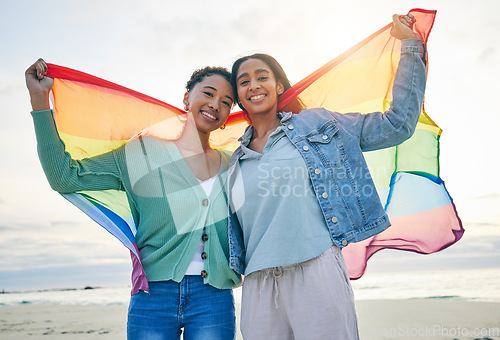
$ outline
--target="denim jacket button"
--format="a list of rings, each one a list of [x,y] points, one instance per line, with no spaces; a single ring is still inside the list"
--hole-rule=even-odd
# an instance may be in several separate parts
[[[338,222],[337,221],[337,219],[335,216],[331,218],[331,221],[334,223]]]
[[[319,175],[321,172],[322,171],[318,168],[316,168],[314,172],[315,172],[315,174]]]
[[[322,196],[324,199],[328,198],[328,194],[326,192],[322,194]]]
[[[345,246],[349,243],[345,240],[343,240],[342,243],[343,246]]]
[[[304,147],[303,145],[303,150],[306,151],[310,150],[309,149],[309,148],[306,144]]]
[[[293,128],[294,128],[292,124],[290,124],[287,126],[289,130],[293,130]]]
[[[323,140],[327,140],[328,138],[328,136],[327,135],[323,135],[322,138]]]

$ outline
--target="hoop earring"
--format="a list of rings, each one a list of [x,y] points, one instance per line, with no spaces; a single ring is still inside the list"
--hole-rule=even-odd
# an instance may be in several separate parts
[[[224,130],[226,128],[226,124],[225,124],[219,128],[222,130]]]

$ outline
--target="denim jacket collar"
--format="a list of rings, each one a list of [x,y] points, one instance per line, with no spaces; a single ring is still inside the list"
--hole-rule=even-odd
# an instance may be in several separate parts
[[[277,115],[280,120],[281,123],[283,124],[289,120],[291,118],[292,118],[293,113],[291,112],[278,112]]]

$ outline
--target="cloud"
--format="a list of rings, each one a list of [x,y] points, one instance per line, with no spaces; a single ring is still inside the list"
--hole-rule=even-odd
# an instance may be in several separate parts
[[[471,199],[476,200],[499,200],[500,198],[500,193],[496,192],[495,193],[491,193],[474,197]]]
[[[94,223],[84,224],[62,221],[55,221],[47,225],[19,223],[0,227],[1,236],[0,241],[0,256],[3,260],[0,266],[0,270],[13,270],[17,268],[29,269],[62,267],[72,263],[76,265],[84,265],[110,263],[130,263],[129,251],[117,240],[101,227]]]
[[[94,286],[117,285],[127,286],[130,285],[131,266],[127,263],[105,263],[103,264],[68,264],[55,267],[29,268],[20,268],[8,270],[0,269],[0,290],[3,289],[7,291],[18,291],[38,289],[69,288],[82,288],[86,286]]]
[[[467,197],[456,197],[455,202],[459,215],[461,218],[465,228],[488,224],[497,226],[496,230],[500,233],[500,227],[498,224],[500,220],[500,211],[498,208],[500,205],[500,193],[497,192],[494,183],[490,183],[488,188],[484,188],[484,192],[488,192],[487,189],[494,190],[487,193],[481,195],[477,195],[477,186],[475,180],[471,180],[469,184],[475,188],[473,193],[477,196]],[[454,191],[450,191],[452,196]],[[458,191],[457,187],[457,192],[464,192],[462,191]],[[450,190],[449,185],[448,188]]]
[[[468,227],[481,228],[489,228],[493,227],[496,230],[500,231],[500,225],[496,223],[492,222],[479,222],[475,223],[470,223],[469,222]]]
[[[493,66],[497,62],[499,58],[498,57],[497,48],[493,46],[489,46],[491,47],[484,48],[481,53],[478,57],[478,63],[482,64],[484,66]]]
[[[59,220],[61,221],[55,220],[57,221],[51,221],[50,224],[51,226],[58,227],[68,227],[77,226],[81,224],[79,223],[74,221],[68,220]]]

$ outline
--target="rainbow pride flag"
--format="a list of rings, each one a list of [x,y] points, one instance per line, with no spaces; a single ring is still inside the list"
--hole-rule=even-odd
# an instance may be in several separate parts
[[[368,259],[375,253],[383,248],[404,250],[427,254],[439,251],[455,243],[462,237],[464,230],[452,199],[439,175],[439,141],[442,131],[427,114],[423,108],[414,135],[399,146],[364,153],[365,158],[379,195],[391,222],[391,227],[379,234],[366,240],[348,245],[343,251],[350,277],[355,280],[363,275]],[[284,111],[296,111],[302,107],[323,107],[329,110],[343,113],[352,112],[368,113],[378,111],[384,112],[389,108],[392,100],[392,86],[400,56],[401,42],[390,36],[391,23],[376,32],[325,65],[298,83],[283,96],[281,103]],[[426,47],[437,11],[414,9],[409,12],[417,19],[414,29],[422,38]]]
[[[364,153],[380,197],[393,225],[382,233],[361,242],[351,244],[343,250],[350,276],[353,280],[361,277],[365,269],[367,260],[376,252],[384,248],[405,250],[427,254],[446,248],[459,240],[464,231],[452,200],[439,176],[439,141],[442,131],[422,109],[415,134],[407,141],[396,147]],[[50,64],[48,76],[54,78],[52,100],[56,124],[67,151],[76,159],[91,157],[111,150],[140,135],[151,135],[167,139],[175,139],[182,131],[184,111],[161,101],[99,78],[78,71]],[[280,97],[280,109],[297,113],[304,107],[323,107],[331,111],[368,113],[387,110],[392,99],[392,85],[400,55],[400,42],[389,35],[392,23],[376,32],[299,82]],[[130,250],[133,266],[132,277],[133,293],[147,289],[147,282],[134,238],[136,230],[125,193],[111,190],[81,192],[62,195],[122,242]],[[231,113],[226,129],[214,131],[211,135],[212,147],[234,150],[247,124],[242,111]],[[415,9],[410,11],[417,19],[414,30],[421,35],[425,45],[433,25],[436,11]]]

